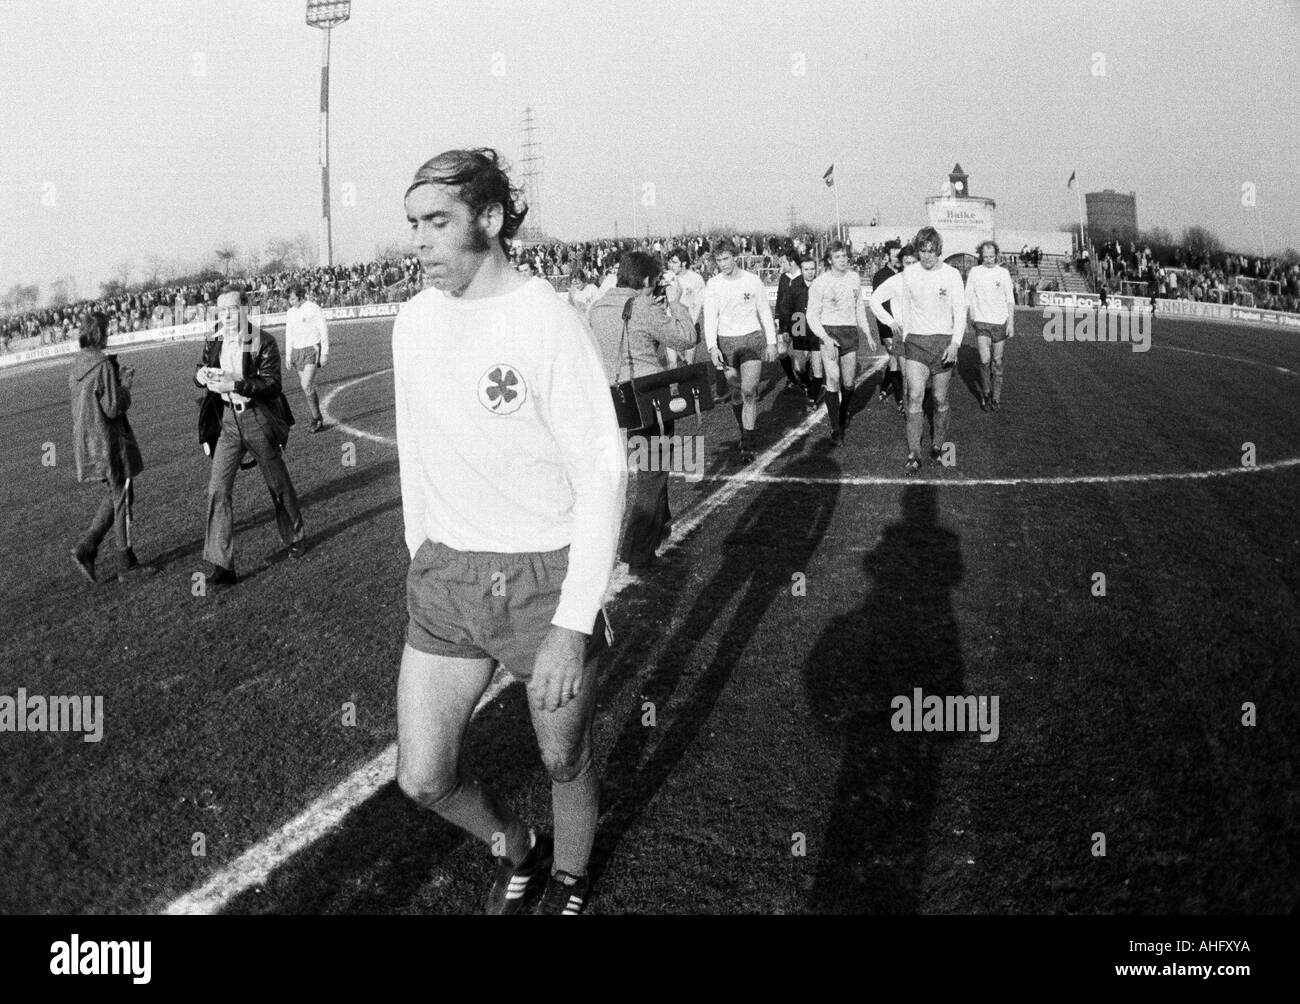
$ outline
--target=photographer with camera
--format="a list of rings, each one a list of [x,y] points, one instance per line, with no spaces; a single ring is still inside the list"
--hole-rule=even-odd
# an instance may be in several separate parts
[[[681,301],[681,288],[672,272],[664,272],[656,259],[646,252],[632,251],[621,255],[616,285],[592,304],[588,316],[610,384],[662,372],[661,353],[669,349],[684,352],[694,347],[698,337],[689,310]],[[629,430],[629,442],[640,436],[648,440],[648,449],[636,451],[636,456],[647,459],[646,468],[635,468],[635,494],[631,496],[630,516],[623,538],[619,557],[635,572],[653,565],[656,549],[671,523],[667,494],[673,423],[667,419],[660,439],[658,427]]]

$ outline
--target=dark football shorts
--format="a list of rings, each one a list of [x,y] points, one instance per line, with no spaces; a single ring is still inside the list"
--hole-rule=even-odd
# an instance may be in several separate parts
[[[761,361],[767,343],[763,331],[756,331],[739,336],[718,336],[717,345],[723,356],[726,365],[735,368],[748,361]]]
[[[990,338],[993,343],[1004,341],[1007,337],[1007,323],[996,324],[988,322],[981,322],[975,321],[972,324],[977,336]]]
[[[840,353],[854,353],[858,351],[859,335],[859,328],[855,325],[824,325],[826,332],[837,346]]]
[[[944,334],[908,334],[904,347],[904,358],[910,361],[924,363],[932,375],[953,369],[955,363],[943,363],[943,355],[952,340],[951,336]]]
[[[877,322],[878,334],[882,345],[888,354],[896,358],[903,358],[903,345],[902,340],[894,336],[892,328],[888,325]]]
[[[535,655],[550,629],[568,567],[568,547],[548,552],[503,553],[458,551],[427,539],[412,558],[407,577],[408,624],[405,641],[417,650],[428,654],[467,659],[493,658],[517,678],[526,680],[532,676]],[[609,646],[603,611],[597,614],[585,652],[588,660]]]
[[[319,345],[293,349],[291,353],[291,364],[294,369],[301,371],[305,366],[318,364],[319,358]]]

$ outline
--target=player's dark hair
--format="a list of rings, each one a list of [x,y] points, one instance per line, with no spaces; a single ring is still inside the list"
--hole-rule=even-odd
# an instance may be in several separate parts
[[[990,239],[981,242],[977,247],[976,258],[982,262],[983,254],[983,250],[986,246],[993,248],[995,259],[1000,255],[1000,249],[997,243]]]
[[[646,284],[648,278],[652,286],[662,272],[662,267],[652,254],[640,251],[631,251],[623,254],[620,258],[616,286],[641,290]]]
[[[237,284],[231,284],[222,288],[218,294],[218,299],[222,296],[230,294],[238,294],[239,298],[239,306],[248,306],[248,296],[243,287]]]
[[[520,189],[512,185],[507,173],[507,166],[492,148],[446,151],[427,161],[418,169],[404,196],[422,184],[439,184],[454,189],[457,199],[469,208],[475,219],[489,206],[496,204],[502,207],[503,221],[497,240],[504,253],[509,253],[511,239],[519,232],[528,210]]]
[[[933,244],[935,254],[941,254],[943,246],[942,238],[936,229],[932,227],[925,227],[918,231],[912,245],[919,251],[927,244]]]
[[[305,299],[305,292],[302,283],[295,281],[289,284],[286,288],[286,297],[297,296]]]
[[[685,249],[675,247],[668,250],[665,256],[665,261],[671,261],[672,258],[677,257],[683,264],[683,266],[688,266],[692,263],[688,253]]]
[[[848,249],[846,245],[843,241],[837,240],[830,243],[826,250],[826,255],[827,261],[835,252],[844,251],[847,255]]]
[[[733,240],[729,239],[723,239],[716,242],[713,246],[712,253],[715,257],[720,254],[731,254],[734,258],[738,256],[737,246]]]
[[[79,321],[78,343],[81,348],[102,349],[106,347],[108,335],[108,317],[100,311],[88,312],[82,314]]]

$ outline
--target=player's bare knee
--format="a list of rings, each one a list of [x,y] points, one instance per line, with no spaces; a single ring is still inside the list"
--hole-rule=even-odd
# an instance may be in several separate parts
[[[552,780],[561,783],[567,783],[577,780],[591,769],[592,759],[589,749],[579,749],[577,750],[543,750],[542,755],[543,763]]]
[[[399,787],[406,796],[422,807],[436,812],[439,805],[456,792],[459,787],[459,779],[455,774],[434,770],[407,769],[399,767],[397,774],[397,780]]]

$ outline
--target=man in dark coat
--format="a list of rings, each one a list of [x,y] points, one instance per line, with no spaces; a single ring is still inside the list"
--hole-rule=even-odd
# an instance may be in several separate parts
[[[143,469],[142,458],[127,416],[131,401],[130,389],[134,373],[132,367],[120,367],[116,356],[104,353],[108,335],[108,320],[99,312],[83,314],[79,326],[80,349],[69,374],[76,473],[79,482],[102,481],[108,490],[88,529],[71,552],[74,562],[89,581],[96,582],[95,562],[100,544],[112,527],[119,556],[117,578],[123,582],[154,569],[139,564],[131,543],[133,480]]]
[[[218,586],[233,585],[238,580],[233,566],[233,483],[246,450],[254,455],[272,498],[277,524],[288,557],[299,557],[305,533],[297,496],[282,455],[292,420],[281,390],[281,356],[274,336],[252,328],[247,319],[245,294],[240,289],[228,288],[220,293],[216,304],[221,334],[207,343],[193,381],[221,399],[220,435],[212,455],[212,468],[209,485],[204,559],[213,566],[207,582]]]

